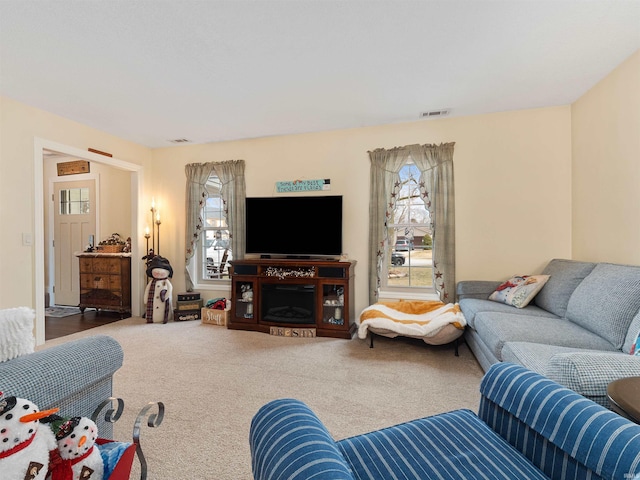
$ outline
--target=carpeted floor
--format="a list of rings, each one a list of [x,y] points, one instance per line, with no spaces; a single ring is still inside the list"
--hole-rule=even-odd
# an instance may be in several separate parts
[[[248,436],[250,420],[260,406],[275,398],[292,397],[305,401],[314,409],[335,438],[343,438],[413,419],[458,408],[467,408],[477,411],[482,370],[465,344],[460,347],[460,356],[455,358],[452,346],[434,347],[417,340],[376,338],[375,347],[370,350],[368,341],[321,338],[300,338],[278,337],[256,332],[232,331],[220,326],[204,325],[197,321],[148,324],[138,316],[47,342],[42,348],[90,335],[106,334],[115,338],[122,344],[125,354],[125,364],[114,377],[114,394],[125,401],[125,414],[115,426],[117,440],[130,440],[136,414],[150,401],[162,401],[166,407],[164,423],[156,429],[142,427],[141,442],[148,463],[150,480],[212,479],[221,480],[252,479]],[[135,464],[133,478],[139,478],[139,467]]]

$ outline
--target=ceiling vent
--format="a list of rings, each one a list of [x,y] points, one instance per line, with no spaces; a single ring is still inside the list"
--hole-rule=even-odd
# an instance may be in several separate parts
[[[177,144],[186,143],[191,143],[191,141],[187,139],[183,138],[181,138],[177,139],[169,140],[169,142]]]
[[[420,118],[438,118],[443,117],[449,115],[450,111],[449,109],[443,109],[441,110],[434,110],[420,113]]]

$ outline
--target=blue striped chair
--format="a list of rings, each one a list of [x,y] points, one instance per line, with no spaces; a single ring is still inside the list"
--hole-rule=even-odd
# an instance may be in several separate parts
[[[640,479],[640,427],[624,418],[536,373],[514,364],[498,363],[490,368],[481,382],[481,401],[478,415],[463,409],[423,418],[336,442],[315,414],[302,402],[292,399],[275,400],[262,407],[253,418],[250,429],[250,441],[253,474],[256,480],[291,480],[330,479],[334,480],[407,479],[549,479]]]

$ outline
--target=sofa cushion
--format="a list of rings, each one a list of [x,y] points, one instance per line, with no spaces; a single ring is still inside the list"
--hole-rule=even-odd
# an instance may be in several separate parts
[[[550,358],[560,351],[573,350],[578,350],[567,347],[562,347],[554,345],[543,344],[527,342],[506,342],[502,349],[502,361],[521,365],[542,375],[546,375],[546,369]]]
[[[499,360],[503,362],[502,352],[505,342],[516,341],[538,343],[578,348],[611,351],[615,351],[614,347],[606,340],[596,334],[585,329],[576,324],[564,319],[542,317],[490,312],[481,312],[476,315],[475,321],[477,333],[481,339]]]
[[[564,351],[559,351],[549,359],[549,363],[547,367],[546,376],[608,407],[607,390],[607,385],[613,381],[625,377],[640,375],[640,359],[625,354],[621,352],[597,352],[575,349]]]
[[[597,265],[575,290],[570,299],[567,307],[566,318],[606,339],[617,349],[621,349],[633,318],[637,314],[640,307],[640,267],[602,263]]]
[[[549,275],[516,275],[511,278],[497,287],[497,289],[489,296],[489,300],[495,301],[519,308],[525,308],[549,279]]]
[[[557,316],[530,303],[526,308],[519,309],[512,306],[490,301],[486,299],[464,298],[459,301],[459,305],[467,323],[470,328],[475,328],[474,323],[476,315],[481,312],[495,312],[516,314],[554,318],[558,318]]]
[[[450,412],[416,420],[336,442],[339,449],[351,468],[354,478],[358,480],[404,478],[455,480],[466,478],[499,478],[544,479],[548,478],[514,447],[492,430],[470,410],[456,410]],[[331,476],[322,478],[343,478]]]
[[[544,269],[542,274],[550,276],[549,280],[537,295],[534,300],[535,305],[558,316],[564,317],[570,297],[576,288],[582,281],[595,267],[596,263],[559,259],[552,259]]]
[[[523,342],[509,342],[504,345],[502,352],[504,361],[519,364],[539,373],[604,406],[609,408],[609,403],[607,395],[607,385],[611,382],[620,378],[640,375],[640,358],[630,356],[618,351],[606,352],[593,350]]]

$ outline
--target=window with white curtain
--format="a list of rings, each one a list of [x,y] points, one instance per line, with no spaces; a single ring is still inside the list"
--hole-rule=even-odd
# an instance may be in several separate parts
[[[427,293],[433,293],[432,256],[432,232],[430,215],[419,188],[420,172],[414,163],[409,161],[400,169],[393,215],[387,223],[389,241],[385,249],[385,255],[386,275],[382,276],[381,288],[390,291],[421,290]]]
[[[217,175],[211,174],[206,184],[208,196],[202,210],[201,214],[203,221],[202,232],[199,238],[196,254],[197,276],[197,284],[217,283],[221,280],[229,280],[229,262],[233,258],[231,249],[230,234],[226,219],[224,202],[220,194],[222,185]]]

